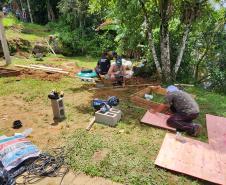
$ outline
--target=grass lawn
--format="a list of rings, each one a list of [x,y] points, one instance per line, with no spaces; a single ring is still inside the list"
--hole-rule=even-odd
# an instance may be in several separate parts
[[[23,129],[16,132],[23,131],[24,128],[30,127],[34,130],[30,139],[39,147],[43,149],[49,149],[50,147],[63,146],[65,145],[66,149],[68,163],[75,172],[82,172],[94,176],[101,176],[123,184],[146,185],[187,185],[206,184],[206,183],[189,177],[167,171],[156,167],[154,163],[165,135],[166,131],[143,125],[139,123],[146,110],[134,106],[129,100],[129,96],[140,89],[130,89],[123,91],[117,91],[109,89],[98,91],[89,91],[90,84],[85,83],[76,78],[68,77],[64,77],[58,81],[48,81],[30,78],[7,77],[9,78],[0,78],[0,117],[1,121],[0,134],[10,135],[16,131],[11,128],[12,121],[16,119],[21,119],[24,123]],[[124,115],[117,127],[113,128],[99,124],[95,124],[89,133],[84,130],[93,114],[93,110],[89,102],[94,98],[100,98],[105,99],[111,95],[117,95],[120,99],[120,107],[123,111]],[[205,121],[205,114],[207,113],[226,117],[226,100],[224,95],[208,92],[196,87],[185,89],[190,93],[197,95],[196,99],[200,105],[201,113],[197,121],[202,124],[203,130],[198,139],[203,141],[207,141],[207,135]],[[90,68],[95,67],[97,60],[90,57],[69,57],[49,55],[42,62],[38,62],[32,57],[25,59],[13,57],[13,64],[49,64],[53,66],[57,66],[67,63],[74,63],[81,67]],[[52,112],[47,95],[52,89],[63,90],[65,93],[65,104],[67,119],[55,126],[51,125],[52,121]],[[39,35],[35,33],[30,34],[33,38],[42,36],[45,32],[45,28],[34,25],[29,25],[29,29],[40,28],[43,32]],[[4,24],[10,27],[13,22],[7,21]],[[162,102],[161,97],[155,99]],[[10,29],[7,34],[11,34]],[[24,35],[30,37],[28,33]]]
[[[166,131],[154,128],[140,124],[140,119],[146,111],[136,107],[129,101],[129,97],[136,89],[130,89],[126,91],[114,91],[110,90],[92,91],[88,91],[85,84],[74,78],[65,77],[58,82],[51,82],[29,78],[18,80],[14,77],[8,78],[0,78],[0,95],[2,99],[17,96],[24,104],[28,103],[31,107],[36,105],[37,101],[42,102],[44,106],[48,108],[48,103],[47,94],[53,89],[63,90],[65,92],[66,104],[65,102],[67,117],[66,123],[69,125],[69,130],[65,128],[61,130],[59,136],[64,138],[64,142],[67,146],[67,160],[73,170],[77,171],[81,171],[93,176],[101,176],[125,184],[181,184],[203,184],[202,182],[190,178],[186,176],[176,175],[162,169],[155,167],[154,161],[158,153]],[[115,129],[99,124],[95,124],[92,130],[89,133],[84,130],[93,114],[93,110],[90,106],[90,102],[94,97],[103,98],[107,98],[108,95],[116,95],[120,97],[120,106],[124,113],[124,117]],[[208,113],[216,115],[225,116],[226,103],[225,96],[205,91],[198,88],[187,88],[186,90],[191,93],[196,95],[201,109],[201,114],[198,120],[203,126],[203,131],[199,139],[207,142],[207,136],[205,124],[205,114]],[[55,64],[56,66],[61,63],[74,62],[81,66],[92,67],[95,65],[96,59],[84,57],[66,58],[62,61],[55,62],[51,59],[62,58],[64,56],[53,56],[51,55],[42,62],[46,64]],[[36,63],[32,58],[23,60],[14,57],[13,61],[16,64],[25,64]],[[78,127],[76,129],[72,126],[76,123]],[[38,145],[36,141],[34,136],[33,141]],[[2,131],[2,133],[7,134],[7,132]],[[29,116],[29,108],[27,113]],[[70,100],[73,96],[73,101]]]
[[[52,34],[46,27],[35,24],[21,22],[19,21],[14,17],[10,15],[3,19],[3,24],[6,30],[7,39],[14,39],[21,38],[25,40],[29,40],[31,42],[39,41],[43,39],[43,38],[47,38],[50,34]]]

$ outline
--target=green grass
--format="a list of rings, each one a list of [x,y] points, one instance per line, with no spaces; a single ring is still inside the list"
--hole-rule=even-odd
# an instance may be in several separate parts
[[[14,16],[10,15],[6,17],[3,19],[3,24],[5,28],[11,27],[17,24],[19,24],[19,22]]]
[[[186,88],[186,91],[191,93],[192,94],[197,96],[196,99],[200,107],[200,114],[197,120],[197,122],[201,124],[203,128],[202,134],[199,137],[200,140],[206,141],[207,139],[207,132],[205,120],[206,118],[205,114],[211,114],[226,117],[226,100],[225,95],[221,95],[213,92],[209,92],[200,88]]]
[[[156,167],[154,163],[163,140],[166,131],[154,128],[148,126],[140,125],[140,119],[145,112],[145,110],[133,107],[133,103],[129,102],[129,95],[133,92],[126,91],[120,103],[121,109],[124,110],[124,116],[122,120],[116,128],[112,128],[98,124],[95,124],[91,132],[86,132],[83,130],[75,130],[73,134],[65,140],[69,148],[67,158],[69,164],[73,170],[80,171],[93,176],[101,176],[125,184],[132,184],[141,185],[150,184],[181,184],[185,185],[190,184],[203,184],[202,182],[180,175],[176,175]],[[32,105],[35,100],[43,101],[47,106],[48,102],[47,95],[52,89],[63,90],[68,97],[82,92],[82,97],[89,96],[96,97],[95,91],[89,92],[83,88],[83,84],[78,79],[65,77],[58,82],[52,82],[28,78],[19,80],[14,76],[9,78],[0,78],[0,97],[9,96],[22,98],[24,102],[28,102]],[[207,141],[207,135],[205,125],[205,114],[208,113],[216,115],[225,116],[226,101],[224,96],[197,88],[188,88],[187,91],[197,96],[196,98],[200,105],[201,113],[198,120],[203,126],[204,130],[198,139]],[[72,62],[76,63],[80,66],[91,67],[95,66],[97,60],[87,57],[74,57],[70,58],[59,56],[50,55],[41,62],[37,62],[34,58],[26,59],[13,58],[13,63],[18,64],[29,64],[33,63],[59,65],[68,62]],[[74,102],[68,101],[65,105],[67,109],[67,122],[81,122],[76,113],[80,111],[83,117],[88,119],[91,117],[92,111],[89,105],[83,107],[79,106]],[[99,161],[95,161],[93,157],[96,152],[100,152],[107,151],[107,155]],[[88,121],[81,123],[84,128]],[[107,98],[103,96],[98,96],[98,98]],[[56,58],[64,60],[55,61]]]
[[[86,173],[93,176],[101,176],[106,178],[110,178],[115,181],[124,183],[125,184],[139,184],[143,185],[148,184],[153,184],[158,185],[168,184],[167,181],[170,181],[170,174],[168,174],[163,170],[154,167],[154,161],[150,160],[150,156],[157,155],[159,148],[160,147],[151,141],[158,140],[160,136],[164,136],[161,131],[143,132],[139,129],[134,129],[141,135],[137,138],[133,139],[132,133],[128,133],[120,134],[117,129],[109,135],[102,132],[89,133],[83,130],[77,130],[74,134],[70,139],[69,147],[70,149],[68,155],[68,162],[72,168]],[[94,161],[93,156],[96,151],[100,152],[103,151],[107,151],[106,157],[99,161]]]
[[[153,163],[156,158],[163,140],[166,131],[142,125],[140,125],[139,121],[145,111],[141,109],[134,108],[132,104],[127,99],[121,100],[121,107],[124,112],[124,118],[115,129],[96,124],[94,130],[89,133],[82,130],[76,130],[72,136],[66,139],[68,146],[68,161],[70,166],[76,171],[81,171],[93,176],[101,176],[125,184],[134,184],[138,185],[153,184],[206,184],[203,182],[192,179],[186,176],[178,175],[173,174],[162,169],[157,168]],[[221,116],[225,116],[226,100],[224,96],[197,88],[188,88],[187,91],[198,96],[196,98],[200,106],[201,112],[198,121],[203,127],[203,131],[198,139],[207,142],[207,137],[205,121],[205,114],[208,113]],[[106,151],[108,151],[107,155],[101,160],[97,162],[93,159],[95,152]]]
[[[49,64],[54,66],[54,65],[56,66],[67,63],[74,63],[78,66],[80,67],[94,69],[96,65],[97,61],[97,59],[88,56],[80,57],[65,57],[61,55],[56,55],[50,54],[46,57],[43,57],[43,61],[36,61],[36,59],[31,55],[28,59],[15,57],[12,57],[12,61],[13,65],[19,64],[21,65],[38,64],[42,65],[43,64]]]
[[[6,35],[8,39],[12,39],[21,38],[25,40],[29,40],[31,42],[39,41],[43,39],[43,38],[47,38],[50,34],[54,34],[47,30],[48,29],[44,26],[38,25],[37,24],[25,23],[18,20],[14,17],[14,16],[10,15],[3,19],[3,25],[5,26],[6,30]]]
[[[162,95],[154,93],[152,93],[153,97],[153,99],[151,101],[159,103],[165,103],[165,97]]]

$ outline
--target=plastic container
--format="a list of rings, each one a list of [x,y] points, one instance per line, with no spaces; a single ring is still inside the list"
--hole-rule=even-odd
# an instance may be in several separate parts
[[[96,72],[91,70],[92,71],[87,72],[89,71],[85,72],[81,72],[77,73],[77,76],[87,78],[93,78],[97,77],[97,76]]]
[[[153,95],[147,94],[145,94],[144,97],[146,100],[152,100],[153,99]]]

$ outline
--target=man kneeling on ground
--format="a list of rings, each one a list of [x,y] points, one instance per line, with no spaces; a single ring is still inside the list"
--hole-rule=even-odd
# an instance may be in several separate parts
[[[177,129],[177,131],[185,132],[190,135],[195,136],[196,136],[200,133],[201,127],[199,124],[195,124],[191,122],[198,117],[199,113],[199,107],[195,100],[194,100],[192,96],[185,92],[180,90],[176,87],[171,85],[167,88],[167,92],[166,99],[169,105],[170,105],[170,109],[173,113],[173,115],[171,115],[167,121],[167,124],[172,127]]]
[[[115,64],[112,64],[108,72],[108,75],[110,79],[111,80],[115,82],[123,83],[122,84],[120,84],[124,86],[125,85],[125,81],[126,71],[125,66],[122,65],[122,61],[121,57],[117,57]]]

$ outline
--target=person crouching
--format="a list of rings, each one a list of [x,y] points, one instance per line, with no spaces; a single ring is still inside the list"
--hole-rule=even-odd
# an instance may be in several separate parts
[[[116,62],[115,60],[115,64],[112,64],[108,72],[108,75],[111,81],[121,83],[119,84],[124,86],[125,84],[125,82],[126,70],[124,65],[122,65],[122,61],[121,57],[117,57]]]
[[[198,124],[193,123],[193,120],[197,118],[199,115],[199,107],[197,103],[190,94],[180,90],[176,87],[171,85],[172,86],[167,87],[167,91],[166,100],[169,105],[171,110],[173,114],[168,118],[167,123],[170,127],[176,128],[178,132],[185,132],[190,135],[194,136],[198,136],[201,130],[201,126]]]

